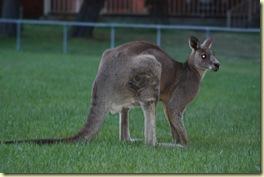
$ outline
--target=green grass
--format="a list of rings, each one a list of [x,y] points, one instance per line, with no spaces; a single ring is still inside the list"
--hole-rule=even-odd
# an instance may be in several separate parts
[[[109,115],[96,138],[88,144],[68,144],[46,145],[41,146],[28,144],[10,145],[0,145],[0,171],[6,173],[260,173],[261,169],[260,120],[260,55],[259,34],[213,33],[216,43],[214,47],[221,64],[221,69],[218,73],[208,72],[202,83],[199,95],[188,108],[185,114],[185,124],[189,137],[189,146],[184,149],[179,148],[149,147],[140,142],[134,143],[123,143],[118,140],[118,115]],[[100,56],[103,50],[109,46],[107,30],[96,30],[95,39],[70,39],[70,54],[61,54],[61,29],[57,28],[25,26],[23,31],[22,52],[15,52],[15,39],[0,38],[0,140],[23,139],[54,137],[64,137],[77,132],[84,124],[90,105],[91,86],[96,74]],[[171,55],[179,60],[184,61],[188,54],[189,50],[187,42],[188,35],[194,34],[202,38],[203,34],[191,31],[164,31],[162,41],[163,48]],[[117,44],[136,39],[143,39],[155,41],[155,32],[150,30],[136,30],[130,31],[118,30],[117,37]],[[171,137],[169,127],[162,110],[162,105],[157,106],[157,137],[159,142],[171,142]],[[143,115],[140,109],[136,107],[130,115],[132,137],[143,138]]]

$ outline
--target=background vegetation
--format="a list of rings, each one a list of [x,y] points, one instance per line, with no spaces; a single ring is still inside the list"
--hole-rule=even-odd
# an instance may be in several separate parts
[[[189,137],[189,145],[186,149],[177,148],[153,147],[145,146],[143,142],[131,143],[123,143],[118,140],[118,115],[109,115],[97,137],[88,144],[68,144],[46,145],[41,146],[29,144],[11,145],[0,145],[0,171],[7,173],[261,173],[260,142],[260,34],[211,33],[215,40],[214,49],[222,65],[218,73],[208,72],[202,83],[199,95],[188,108],[185,114],[185,123]],[[15,52],[15,39],[5,38],[0,38],[0,140],[25,139],[53,137],[64,137],[76,133],[84,124],[90,105],[91,86],[96,74],[101,54],[110,44],[109,39],[109,29],[95,29],[95,39],[70,39],[69,54],[62,54],[62,29],[58,27],[39,27],[27,25],[23,27],[22,52]],[[162,48],[179,61],[185,61],[190,51],[187,41],[189,35],[195,35],[204,40],[204,34],[192,31],[169,31],[162,31]],[[144,40],[155,41],[155,31],[147,30],[130,30],[118,29],[117,34],[117,45],[132,40]],[[161,105],[157,107],[157,136],[159,142],[167,142],[171,141],[169,126],[165,119]],[[143,138],[143,115],[140,109],[136,108],[130,114],[132,137]]]

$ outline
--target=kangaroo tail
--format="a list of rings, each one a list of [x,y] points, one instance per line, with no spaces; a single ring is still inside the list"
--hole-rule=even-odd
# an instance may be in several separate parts
[[[85,140],[89,140],[93,138],[94,136],[98,131],[101,126],[101,124],[103,121],[103,117],[102,115],[98,116],[99,115],[95,113],[94,109],[97,109],[92,107],[90,112],[88,116],[88,120],[86,122],[84,127],[76,134],[72,136],[64,138],[37,139],[21,140],[1,141],[0,140],[0,144],[25,144],[23,143],[37,144],[41,145],[44,144],[48,144],[67,143],[74,143],[79,141],[83,139]]]
[[[26,144],[24,143],[37,144],[41,145],[44,144],[50,144],[65,143],[70,143],[75,142],[69,138],[62,138],[60,139],[38,139],[22,140],[18,140],[4,141],[0,143],[3,144]]]
[[[98,98],[96,84],[94,83],[91,109],[84,127],[76,134],[72,136],[64,138],[52,139],[39,139],[21,140],[1,141],[0,140],[0,144],[14,144],[29,143],[42,145],[43,144],[48,144],[67,143],[74,143],[79,141],[83,139],[86,140],[91,140],[95,135],[98,131],[102,124],[106,113],[104,104],[100,103],[98,103]]]

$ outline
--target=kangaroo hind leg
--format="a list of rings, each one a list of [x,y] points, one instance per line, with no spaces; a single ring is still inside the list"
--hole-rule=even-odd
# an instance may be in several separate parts
[[[156,136],[155,113],[155,102],[151,101],[153,102],[150,102],[142,103],[141,106],[142,109],[144,114],[144,120],[145,118],[144,125],[145,123],[144,128],[145,144],[146,144],[154,146],[156,145]]]
[[[128,116],[129,109],[127,108],[122,108],[121,112],[119,114],[119,137],[121,141],[129,141],[131,140],[130,136],[129,127],[129,114]]]
[[[166,108],[166,114],[168,118],[170,125],[171,129],[172,137],[175,143],[178,143],[183,146],[186,146],[188,141],[187,134],[185,127],[183,123],[183,118],[182,116],[183,112],[181,111],[174,111],[167,107]]]

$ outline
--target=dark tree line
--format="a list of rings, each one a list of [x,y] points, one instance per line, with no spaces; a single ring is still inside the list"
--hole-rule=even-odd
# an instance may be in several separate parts
[[[1,14],[1,18],[12,19],[18,19],[20,15],[20,0],[1,0],[0,3],[1,11],[0,9]],[[5,36],[15,36],[16,32],[16,25],[14,24],[0,24],[0,35]]]
[[[148,9],[149,10],[149,14],[155,21],[156,19],[156,23],[168,23],[168,4],[168,0],[145,0],[145,5]]]
[[[76,17],[75,21],[86,22],[95,22],[97,21],[100,14],[101,9],[104,7],[105,0],[83,0],[80,10]],[[0,12],[1,18],[12,19],[16,19],[20,18],[21,14],[21,0],[0,0]],[[159,23],[164,22],[168,18],[166,18],[168,14],[167,13],[168,5],[167,0],[145,0],[145,4],[149,9],[151,17],[152,16],[157,19]],[[94,27],[89,27],[73,26],[71,30],[71,36],[74,37],[92,37],[93,33]],[[16,25],[14,24],[0,24],[0,35],[5,36],[15,36],[16,34]]]
[[[76,21],[95,22],[96,22],[99,16],[100,12],[104,5],[105,0],[84,0],[80,10],[77,16]],[[92,37],[94,27],[86,27],[74,26],[72,29],[72,36],[75,37]]]
[[[77,21],[84,22],[96,22],[99,16],[100,10],[103,8],[105,0],[84,0],[81,6],[81,8],[75,20]],[[0,12],[1,18],[12,19],[17,19],[20,17],[21,1],[19,0],[0,0]],[[71,30],[71,36],[74,37],[92,37],[94,27],[87,27],[73,26]],[[3,36],[15,36],[16,34],[16,25],[14,24],[0,24],[0,35]]]

